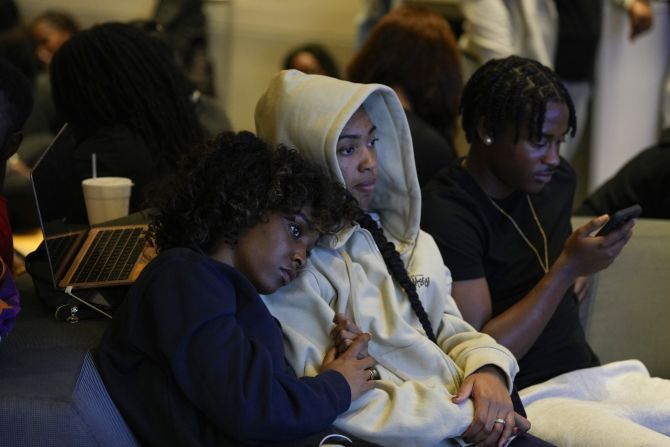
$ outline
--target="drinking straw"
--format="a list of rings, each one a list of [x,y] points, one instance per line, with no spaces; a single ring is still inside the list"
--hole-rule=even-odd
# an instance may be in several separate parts
[[[92,178],[97,178],[97,166],[96,153],[92,153]]]

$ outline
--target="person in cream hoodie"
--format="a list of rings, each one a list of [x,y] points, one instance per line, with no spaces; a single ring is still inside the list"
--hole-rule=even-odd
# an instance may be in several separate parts
[[[287,357],[298,374],[316,376],[325,352],[334,343],[330,333],[335,319],[343,326],[370,333],[369,351],[379,363],[370,376],[376,379],[376,388],[352,403],[348,411],[337,419],[334,426],[357,437],[386,446],[413,446],[456,445],[463,440],[488,445],[504,445],[516,431],[527,431],[529,422],[514,411],[510,394],[518,366],[512,354],[488,336],[478,332],[464,322],[450,294],[451,277],[432,238],[419,229],[421,202],[409,130],[403,109],[394,92],[386,86],[374,84],[363,85],[292,70],[277,73],[255,107],[256,133],[270,143],[294,147],[329,170],[331,176],[344,184],[367,213],[353,225],[332,236],[322,237],[296,279],[263,299],[273,315],[281,322],[286,341]]]

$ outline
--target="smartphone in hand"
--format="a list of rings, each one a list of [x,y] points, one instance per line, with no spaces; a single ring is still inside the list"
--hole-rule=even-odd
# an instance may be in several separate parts
[[[603,236],[620,227],[632,219],[639,216],[642,211],[641,205],[636,204],[629,207],[622,209],[611,215],[609,220],[599,231],[595,236]]]

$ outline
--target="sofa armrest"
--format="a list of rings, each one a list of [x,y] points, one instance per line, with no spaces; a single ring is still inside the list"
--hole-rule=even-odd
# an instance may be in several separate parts
[[[603,363],[632,358],[640,359],[647,367],[652,375],[670,379],[670,350],[666,349],[670,342],[670,331],[666,328],[670,317],[670,233],[670,220],[636,219],[633,236],[610,267],[600,272],[597,290],[585,327],[588,341]],[[573,217],[573,227],[578,227],[587,222],[589,218]]]

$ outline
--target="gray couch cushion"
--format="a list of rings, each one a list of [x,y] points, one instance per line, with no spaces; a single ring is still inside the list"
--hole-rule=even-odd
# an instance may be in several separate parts
[[[652,375],[670,379],[670,332],[667,325],[670,320],[670,227],[670,220],[637,219],[632,238],[614,262],[600,273],[589,320],[586,326],[588,341],[603,363],[633,358],[641,360],[647,367]],[[572,219],[574,228],[584,224],[590,219],[581,217]]]
[[[134,446],[138,445],[110,398],[97,372],[89,349],[95,346],[108,322],[102,319],[84,320],[76,324],[55,321],[35,296],[29,276],[25,275],[17,280],[21,296],[22,309],[14,329],[0,345],[0,433],[0,446]]]

